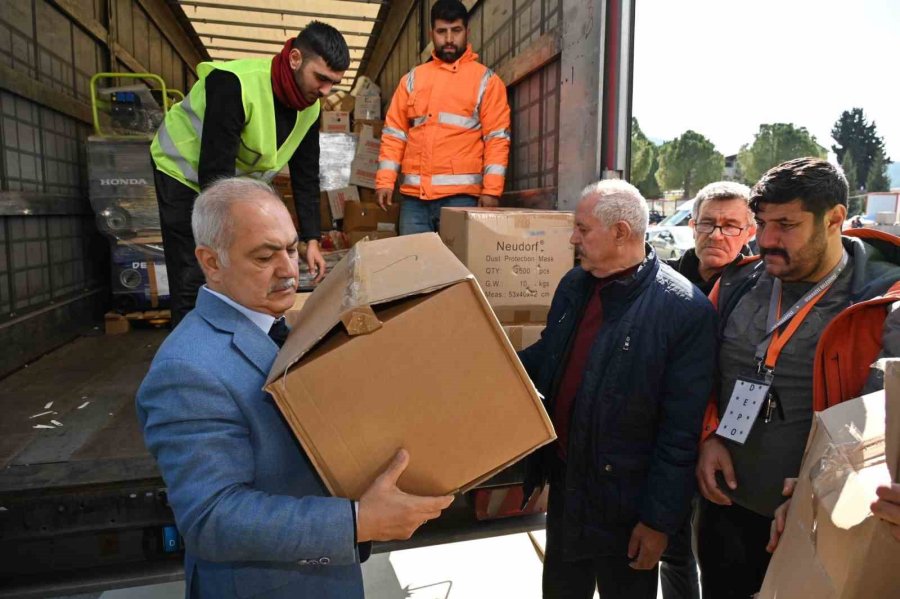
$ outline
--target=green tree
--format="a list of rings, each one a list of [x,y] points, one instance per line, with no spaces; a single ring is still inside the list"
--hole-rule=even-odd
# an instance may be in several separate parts
[[[761,124],[752,144],[743,146],[740,150],[738,156],[738,161],[746,183],[753,185],[770,168],[790,159],[808,156],[813,156],[825,159],[827,151],[817,143],[815,137],[808,132],[805,127],[796,127],[791,123],[775,123],[773,124]]]
[[[866,180],[866,191],[870,192],[883,191],[890,191],[890,181],[887,170],[888,164],[884,157],[883,152],[878,152],[869,170],[868,176]]]
[[[831,134],[836,144],[831,146],[839,162],[843,163],[844,157],[847,152],[852,153],[857,168],[856,180],[862,184],[867,184],[870,172],[877,157],[880,156],[883,164],[889,164],[890,160],[885,154],[883,139],[878,135],[875,122],[868,123],[862,108],[853,108],[849,111],[844,111],[834,125]]]
[[[857,176],[858,169],[852,153],[849,151],[844,153],[843,159],[841,161],[841,166],[848,183],[849,191],[850,189],[850,196],[859,191],[860,187]]]
[[[655,173],[658,167],[658,162],[657,158],[658,150],[657,146],[651,141],[646,136],[642,131],[636,118],[632,117],[631,148],[631,181],[647,199],[660,197],[661,193],[655,179]]]
[[[662,145],[658,155],[659,167],[654,177],[662,189],[684,189],[683,198],[690,198],[704,185],[722,178],[724,166],[724,156],[716,150],[712,142],[697,132],[689,130],[680,136]]]
[[[857,166],[851,151],[846,151],[844,155],[841,166],[848,183],[849,192],[848,215],[853,216],[862,212],[864,194],[860,194],[860,185],[857,178]]]

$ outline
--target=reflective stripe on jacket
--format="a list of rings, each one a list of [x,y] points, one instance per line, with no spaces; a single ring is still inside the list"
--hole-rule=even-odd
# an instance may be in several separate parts
[[[295,125],[281,147],[277,146],[274,110],[274,97],[271,81],[271,58],[263,59],[245,59],[221,63],[207,62],[198,64],[197,70],[199,78],[184,99],[169,110],[151,145],[151,153],[157,169],[199,192],[199,161],[206,101],[205,82],[207,76],[215,69],[228,71],[236,75],[240,81],[243,107],[247,120],[241,133],[241,142],[235,159],[235,175],[252,177],[270,181],[287,164],[310,128],[319,117],[320,105],[318,101],[298,113]]]
[[[844,247],[850,249],[855,269],[861,269],[864,274],[858,277],[854,272],[854,287],[862,285],[863,293],[859,296],[856,289],[851,289],[852,304],[830,321],[822,332],[816,347],[813,374],[813,411],[820,411],[859,396],[870,375],[871,366],[882,350],[884,324],[892,304],[900,300],[900,238],[881,231],[866,229],[849,229],[842,234],[846,237],[862,239],[866,244],[845,239]],[[721,316],[721,327],[725,327],[728,316],[743,294],[753,286],[764,268],[758,255],[742,261],[733,272],[736,276],[730,277],[724,273],[708,296]],[[701,442],[714,434],[719,425],[718,394],[715,386],[705,413]],[[720,303],[721,286],[723,281],[736,287],[727,301]]]
[[[451,65],[436,58],[414,68],[402,78],[391,101],[382,135],[376,187],[393,189],[399,175],[401,192],[422,199],[436,199],[458,194],[499,196],[503,193],[510,143],[510,115],[505,85],[491,70],[476,61],[478,57],[469,46],[463,56]]]

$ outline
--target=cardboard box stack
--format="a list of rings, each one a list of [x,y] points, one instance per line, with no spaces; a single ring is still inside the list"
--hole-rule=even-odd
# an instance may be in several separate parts
[[[298,315],[305,325],[294,328],[273,365],[266,386],[331,493],[356,500],[401,448],[408,449],[412,461],[397,483],[404,492],[426,495],[441,495],[466,490],[555,438],[553,427],[527,374],[506,340],[502,330],[476,280],[433,233],[358,243],[311,295]]]
[[[882,361],[885,371],[885,390],[846,402],[815,414],[784,532],[768,568],[758,599],[788,599],[814,597],[818,599],[836,599],[897,597],[900,592],[900,545],[891,535],[888,525],[871,513],[870,504],[877,499],[875,492],[877,486],[897,482],[900,462],[900,358]]]
[[[380,138],[375,138],[373,128],[369,125],[362,127],[355,155],[351,167],[350,184],[375,189],[375,175],[378,168],[378,160],[380,149]]]
[[[507,331],[516,349],[522,349],[537,340],[544,327],[553,295],[560,280],[574,266],[574,251],[569,241],[574,221],[573,213],[541,210],[493,208],[444,208],[441,212],[440,236],[460,260],[472,271],[501,322],[508,327]]]
[[[355,97],[354,110],[354,119],[358,121],[361,120],[377,120],[381,119],[381,94],[380,89],[372,80],[365,76],[360,76],[357,81],[351,94]]]

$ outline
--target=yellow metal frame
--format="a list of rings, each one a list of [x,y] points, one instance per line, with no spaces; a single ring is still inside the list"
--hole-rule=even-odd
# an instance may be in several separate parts
[[[97,94],[97,81],[101,79],[117,78],[128,79],[149,79],[158,83],[159,87],[152,87],[150,91],[159,90],[163,99],[162,111],[164,115],[172,105],[184,99],[184,95],[180,90],[167,87],[165,81],[158,75],[151,73],[100,72],[93,75],[90,80],[91,105],[94,129],[97,135],[108,136],[101,129],[99,117],[99,108],[100,100]],[[117,134],[116,137],[146,137],[146,134]]]

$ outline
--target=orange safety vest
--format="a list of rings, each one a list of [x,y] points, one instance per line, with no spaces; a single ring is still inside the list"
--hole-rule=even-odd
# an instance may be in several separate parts
[[[871,366],[882,349],[882,331],[890,305],[900,300],[900,280],[883,295],[854,304],[841,312],[828,324],[822,333],[816,347],[813,375],[813,411],[820,411],[859,396],[868,378]],[[701,442],[713,435],[719,426],[718,407],[718,392],[714,389],[707,406],[701,438]],[[900,238],[881,231],[870,229],[852,229],[844,232],[844,236],[887,242],[900,248]],[[710,293],[709,298],[718,309],[719,290],[721,278]],[[752,256],[739,263],[739,267],[758,261],[760,256]]]
[[[382,134],[378,168],[375,183],[377,189],[393,189],[399,173],[401,193],[421,199],[430,200],[459,194],[500,196],[503,192],[510,144],[510,115],[505,86],[494,72],[476,61],[478,57],[469,45],[461,58],[452,64],[443,62],[433,55],[433,60],[415,67],[401,79],[390,104]]]

